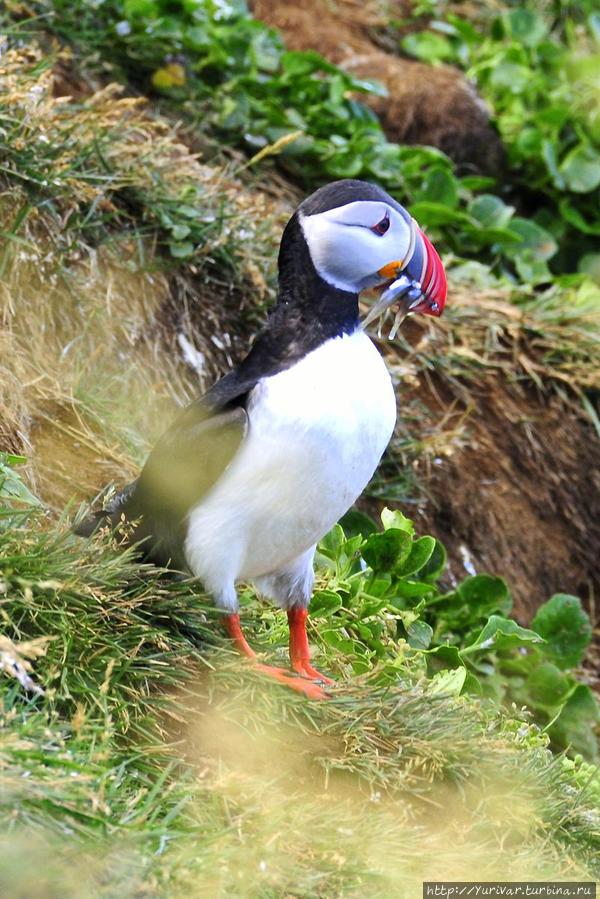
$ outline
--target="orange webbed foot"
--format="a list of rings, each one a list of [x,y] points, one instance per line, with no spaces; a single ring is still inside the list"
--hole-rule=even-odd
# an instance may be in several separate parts
[[[249,659],[256,671],[285,687],[301,694],[312,700],[321,700],[329,698],[329,694],[313,681],[319,680],[325,683],[332,683],[328,679],[324,678],[307,663],[307,668],[313,673],[308,673],[305,669],[299,670],[294,666],[296,672],[265,664],[259,661],[257,655],[248,644],[242,631],[238,613],[231,613],[225,617],[225,627],[234,644],[240,653]]]

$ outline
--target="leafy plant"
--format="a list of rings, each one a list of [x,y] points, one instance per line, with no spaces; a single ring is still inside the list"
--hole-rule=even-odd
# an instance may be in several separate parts
[[[323,895],[359,892],[361,896],[395,895],[421,885],[422,873],[440,862],[496,876],[526,872],[540,877],[593,876],[598,873],[600,783],[597,769],[577,758],[553,757],[537,727],[453,694],[460,690],[455,669],[394,690],[365,679],[343,684],[329,702],[311,703],[269,684],[226,647],[213,613],[193,581],[168,579],[155,567],[140,564],[111,538],[76,541],[62,523],[50,521],[33,512],[27,528],[0,529],[0,589],[7,668],[0,674],[3,841],[2,881],[11,895],[111,896],[191,896],[200,884],[239,895],[240,871],[250,865],[255,874],[252,884],[268,894],[314,895],[315,882]],[[403,539],[397,560],[418,565],[432,544]],[[448,827],[429,827],[423,811],[451,798]],[[15,650],[31,661],[33,684],[15,679]],[[389,529],[411,535],[407,521],[392,515]],[[464,839],[456,848],[448,838],[460,820]],[[498,834],[496,852],[489,854],[489,833]],[[535,826],[522,814],[525,804],[535,812]],[[371,544],[378,565],[391,561]],[[337,834],[336,857],[331,854],[331,833]],[[338,529],[324,543],[336,545]]]
[[[547,279],[546,261],[554,257],[554,270],[570,270],[581,264],[586,253],[595,253],[600,232],[600,122],[596,100],[600,75],[600,37],[597,14],[591,5],[578,8],[579,23],[562,15],[553,22],[549,11],[534,3],[500,10],[492,21],[477,25],[452,13],[432,20],[426,29],[408,35],[400,40],[403,51],[427,62],[450,62],[463,68],[489,103],[507,151],[509,167],[507,193],[531,213],[531,218],[512,221],[525,240],[518,250],[517,268],[524,281]]]
[[[383,532],[377,531],[373,522],[356,512],[343,519],[349,534],[338,524],[320,545],[320,561],[330,572],[313,599],[312,612],[326,621],[318,627],[321,638],[348,656],[356,673],[377,669],[382,680],[395,680],[405,672],[436,679],[440,689],[476,694],[490,701],[527,707],[559,748],[569,747],[591,759],[598,759],[598,744],[593,730],[600,721],[600,707],[589,687],[578,680],[573,671],[581,662],[593,635],[589,619],[578,598],[558,593],[540,608],[528,629],[509,617],[513,603],[505,580],[485,574],[469,576],[449,591],[442,589],[446,558],[442,543],[429,536],[415,537],[413,523],[398,511],[382,513]]]
[[[434,148],[398,145],[388,141],[374,113],[356,99],[362,94],[382,92],[379,85],[352,77],[313,52],[286,51],[281,38],[269,27],[251,18],[242,0],[227,5],[208,0],[107,0],[101,4],[74,4],[59,0],[38,0],[37,9],[54,11],[53,27],[65,38],[85,47],[89,53],[100,47],[125,78],[143,88],[153,87],[183,109],[199,128],[255,153],[275,144],[281,166],[309,187],[335,178],[358,177],[378,181],[409,207],[415,218],[458,256],[484,256],[489,262],[534,284],[552,280],[547,261],[556,255],[560,232],[541,216],[535,219],[515,215],[515,208],[489,192],[495,180],[478,176],[458,177],[449,158]],[[430,42],[425,36],[413,36],[412,50],[425,55]],[[177,250],[185,255],[185,237]]]
[[[0,527],[13,527],[25,520],[31,510],[39,507],[40,503],[36,496],[31,492],[15,470],[15,467],[25,464],[27,460],[24,456],[5,452],[0,452],[0,510]]]
[[[23,193],[22,207],[16,210],[10,232],[11,245],[26,244],[19,233],[27,219],[35,219],[39,208],[59,222],[64,252],[79,254],[81,241],[94,245],[120,230],[120,240],[156,239],[173,261],[188,260],[195,255],[198,261],[210,243],[210,261],[230,272],[236,268],[240,251],[231,234],[231,224],[246,212],[236,209],[235,199],[227,204],[222,182],[210,181],[209,170],[199,164],[196,156],[182,143],[176,129],[162,119],[150,116],[143,100],[120,96],[123,90],[113,84],[88,96],[85,105],[53,96],[54,66],[65,62],[66,54],[43,55],[38,44],[11,48],[3,56],[3,92],[0,98],[0,179],[16,182]],[[246,239],[259,234],[263,223],[245,222]]]

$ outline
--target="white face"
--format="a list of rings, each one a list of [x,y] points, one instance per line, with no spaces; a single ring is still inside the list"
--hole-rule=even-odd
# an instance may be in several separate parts
[[[309,216],[300,215],[300,221],[312,260],[318,273],[325,281],[343,290],[355,293],[381,284],[388,279],[379,274],[380,270],[391,263],[406,259],[415,236],[410,227],[398,211],[382,201],[357,201],[327,211]]]

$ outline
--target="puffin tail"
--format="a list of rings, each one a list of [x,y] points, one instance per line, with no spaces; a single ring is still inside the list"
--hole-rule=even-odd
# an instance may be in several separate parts
[[[101,527],[115,528],[126,516],[128,503],[134,491],[136,485],[135,481],[121,490],[104,494],[102,508],[90,511],[87,515],[75,520],[72,530],[75,535],[86,538],[90,536]]]

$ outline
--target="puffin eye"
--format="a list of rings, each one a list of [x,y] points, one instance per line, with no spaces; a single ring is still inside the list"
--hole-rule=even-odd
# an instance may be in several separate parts
[[[383,219],[375,225],[370,228],[376,235],[383,236],[387,232],[390,226],[390,221],[388,213],[386,213]]]

